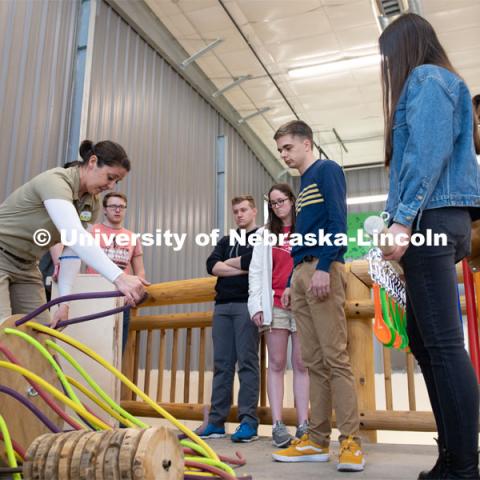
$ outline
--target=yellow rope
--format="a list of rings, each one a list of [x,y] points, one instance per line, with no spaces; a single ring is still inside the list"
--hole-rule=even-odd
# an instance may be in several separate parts
[[[37,383],[56,398],[65,404],[87,420],[90,423],[103,430],[111,429],[111,427],[103,422],[87,411],[84,407],[77,404],[49,383],[34,373],[24,368],[9,362],[4,361],[0,361],[0,367],[6,368],[14,371]]]
[[[7,425],[2,415],[0,415],[0,430],[2,434],[9,467],[15,468],[18,466],[10,435]],[[14,473],[13,476],[13,480],[21,480],[22,476],[18,473]]]
[[[66,377],[69,383],[79,390],[82,393],[101,408],[107,413],[126,426],[130,428],[138,428],[128,419],[124,418],[112,409],[105,403],[103,402],[90,391],[82,384],[75,379],[67,375]]]
[[[219,458],[209,445],[188,428],[180,422],[168,412],[155,402],[124,375],[91,349],[83,344],[68,336],[55,330],[36,322],[28,321],[26,326],[54,337],[73,346],[87,355],[96,361],[118,378],[124,384],[158,413],[173,424],[177,428],[190,438],[190,439],[204,448],[210,458],[219,462]]]

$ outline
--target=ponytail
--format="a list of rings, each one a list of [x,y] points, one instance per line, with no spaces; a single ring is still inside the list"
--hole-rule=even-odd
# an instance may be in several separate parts
[[[94,155],[97,157],[97,163],[98,167],[108,166],[113,167],[122,167],[128,172],[130,171],[131,165],[130,161],[123,147],[117,143],[107,140],[99,142],[95,144],[90,140],[83,140],[78,151],[82,160],[79,165],[86,165],[91,157]]]

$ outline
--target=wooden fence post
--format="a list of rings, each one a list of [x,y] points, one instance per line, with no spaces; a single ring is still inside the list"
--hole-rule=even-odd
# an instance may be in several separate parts
[[[349,313],[347,318],[348,332],[348,348],[351,364],[355,379],[361,426],[362,424],[362,415],[364,411],[372,412],[376,410],[375,391],[375,374],[373,340],[373,328],[372,319],[359,316],[360,312],[356,315],[354,308]],[[351,307],[355,307],[355,301],[360,300],[370,299],[370,289],[358,278],[350,271],[350,265],[346,264],[347,278],[346,300],[352,303]],[[362,436],[372,442],[377,442],[377,434],[376,430],[362,430]]]
[[[126,346],[125,351],[123,354],[122,363],[122,372],[125,376],[131,380],[134,378],[134,369],[135,357],[137,353],[135,348],[137,332],[132,330],[128,334]],[[134,400],[133,392],[131,392],[122,382],[121,389],[121,400]],[[131,317],[130,318],[138,316],[138,309],[131,309],[130,312]]]

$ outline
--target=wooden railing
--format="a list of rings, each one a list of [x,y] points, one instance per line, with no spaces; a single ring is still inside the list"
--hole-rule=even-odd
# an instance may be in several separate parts
[[[207,339],[211,334],[212,312],[181,313],[153,315],[140,315],[140,309],[132,311],[128,341],[123,363],[123,372],[138,386],[176,417],[185,420],[203,420],[205,405],[210,399],[205,397]],[[405,411],[393,410],[394,393],[392,383],[391,350],[383,347],[383,363],[386,410],[377,410],[375,396],[374,340],[373,329],[374,306],[371,297],[371,282],[366,261],[356,261],[346,265],[348,273],[345,310],[348,322],[349,343],[348,348],[355,379],[363,435],[376,442],[376,430],[435,431],[434,419],[431,411],[417,411],[414,377],[415,364],[411,353],[405,353],[406,381],[409,409]],[[149,298],[141,307],[147,307],[210,302],[214,299],[215,277],[161,283],[149,287]],[[258,413],[261,424],[271,424],[271,412],[267,404],[266,385],[266,350],[262,335],[260,350],[261,383]],[[122,406],[133,414],[147,417],[157,415],[152,408],[132,396],[131,392],[122,390]],[[296,425],[295,408],[284,408],[283,417],[286,424]],[[237,408],[233,406],[228,421],[237,422]],[[183,349],[183,371],[178,371],[179,353]],[[154,356],[153,337],[158,330],[158,347]],[[194,365],[196,392],[192,392],[192,362]],[[145,345],[141,348],[141,332],[146,332]],[[176,379],[183,373],[183,386],[179,386]],[[461,298],[462,311],[465,311],[465,300]],[[167,336],[171,341],[171,349],[167,348]],[[166,350],[171,350],[170,358],[166,358]],[[183,401],[177,401],[180,393]],[[180,344],[181,339],[184,343],[184,349]],[[193,350],[198,352],[194,359]],[[460,282],[462,276],[459,270]]]

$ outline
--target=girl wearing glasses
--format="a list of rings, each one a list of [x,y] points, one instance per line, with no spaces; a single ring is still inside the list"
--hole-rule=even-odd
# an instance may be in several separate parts
[[[126,176],[130,169],[130,161],[120,144],[105,140],[94,145],[89,139],[81,143],[79,152],[82,160],[69,168],[53,168],[38,175],[12,193],[0,206],[0,323],[7,317],[13,314],[28,313],[46,302],[42,277],[37,265],[39,259],[50,247],[61,242],[61,232],[74,244],[64,250],[63,255],[66,259],[62,264],[59,276],[59,293],[64,296],[70,293],[80,266],[80,259],[103,275],[125,294],[126,302],[133,306],[143,298],[147,282],[135,276],[126,274],[106,256],[102,249],[89,241],[90,235],[85,229],[85,224],[94,223],[100,207],[99,194],[112,188]],[[64,304],[55,312],[51,325],[55,326],[60,321],[68,318],[68,305]],[[51,320],[45,311],[38,319],[45,321]]]
[[[257,233],[261,235],[272,234],[276,239],[276,245],[272,246],[265,242],[255,245],[249,270],[249,292],[248,307],[252,320],[259,328],[261,332],[265,332],[268,352],[268,368],[267,387],[273,422],[272,441],[276,447],[283,447],[289,444],[292,438],[282,420],[282,412],[284,388],[284,374],[286,366],[288,341],[289,336],[292,340],[293,389],[298,421],[296,437],[301,438],[308,429],[308,414],[309,384],[308,373],[302,362],[300,347],[295,322],[290,311],[283,308],[281,304],[281,298],[293,266],[293,261],[290,255],[291,249],[288,239],[290,233],[294,232],[295,222],[295,197],[289,185],[284,183],[273,185],[268,194],[268,206],[269,216],[265,229],[260,229]]]

